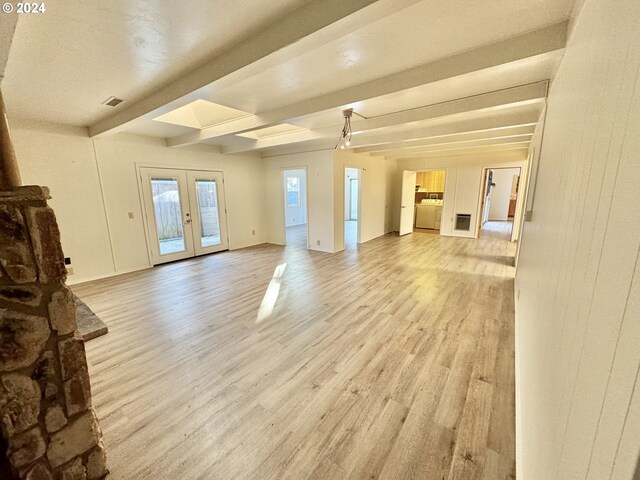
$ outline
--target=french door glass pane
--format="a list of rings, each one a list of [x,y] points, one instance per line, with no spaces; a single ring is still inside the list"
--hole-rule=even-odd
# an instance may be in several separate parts
[[[183,229],[182,214],[179,191],[178,180],[174,178],[170,179],[162,178],[152,178],[151,183],[153,200],[160,254],[165,255],[185,251],[185,242]]]
[[[203,248],[221,244],[219,213],[217,199],[217,186],[215,180],[196,180],[196,186],[200,223],[201,227],[200,232],[200,243]]]

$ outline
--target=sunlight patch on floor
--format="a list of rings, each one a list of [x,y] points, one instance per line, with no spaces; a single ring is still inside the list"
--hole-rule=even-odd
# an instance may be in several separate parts
[[[256,324],[260,323],[272,314],[280,292],[281,279],[285,271],[287,264],[284,263],[277,266],[275,270],[272,278],[268,286],[258,311],[256,322]]]

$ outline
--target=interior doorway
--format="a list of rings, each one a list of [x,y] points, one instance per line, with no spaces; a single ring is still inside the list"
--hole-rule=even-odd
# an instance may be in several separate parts
[[[499,168],[485,168],[483,174],[483,181],[481,203],[481,208],[477,230],[477,236],[489,236],[504,239],[511,240],[513,235],[513,225],[520,189],[520,183],[521,167],[501,167]]]
[[[414,232],[425,233],[439,234],[441,227],[446,175],[446,170],[430,170],[428,171],[421,171],[416,173],[415,197],[414,200],[415,208]]]
[[[140,175],[151,261],[154,265],[229,249],[222,172],[141,167]]]
[[[344,241],[345,247],[355,247],[359,241],[359,231],[358,224],[360,220],[360,170],[356,168],[345,167],[344,182],[345,182],[344,191]]]
[[[307,177],[305,169],[300,168],[298,169],[283,170],[284,205],[284,213],[286,237],[286,245],[294,245],[306,248],[308,247],[308,219],[307,196]]]

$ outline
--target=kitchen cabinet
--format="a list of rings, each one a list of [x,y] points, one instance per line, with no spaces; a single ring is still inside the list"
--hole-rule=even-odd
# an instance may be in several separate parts
[[[426,172],[417,172],[416,177],[416,184],[420,187],[419,191],[434,192],[444,192],[445,171],[428,171]]]
[[[444,192],[445,184],[445,171],[436,171],[438,172],[434,172],[435,176],[435,187],[437,192]]]

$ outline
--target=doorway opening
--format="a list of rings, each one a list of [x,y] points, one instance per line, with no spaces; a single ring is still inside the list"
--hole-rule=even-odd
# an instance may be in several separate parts
[[[347,167],[345,169],[344,180],[345,184],[344,193],[344,242],[345,248],[349,247],[353,248],[359,243],[359,231],[358,224],[360,220],[360,169]]]
[[[221,172],[140,167],[140,175],[142,186],[142,192],[151,261],[154,265],[229,249],[228,242],[223,180]]]
[[[513,235],[513,225],[520,188],[521,167],[501,167],[499,168],[484,168],[481,208],[477,230],[477,236],[491,237],[500,239],[511,240]]]
[[[307,222],[308,218],[307,201],[307,177],[305,169],[292,169],[283,171],[284,205],[284,211],[286,238],[286,245],[293,245],[308,248],[308,227]]]
[[[414,217],[414,232],[425,233],[439,234],[441,227],[442,210],[444,205],[444,195],[446,175],[446,171],[442,170],[432,170],[426,171],[416,172],[416,179],[414,203],[415,214]]]

